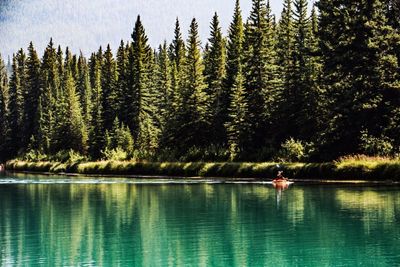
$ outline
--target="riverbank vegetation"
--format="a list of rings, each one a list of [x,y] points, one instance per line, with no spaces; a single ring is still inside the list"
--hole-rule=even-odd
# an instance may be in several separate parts
[[[323,180],[362,180],[385,181],[400,181],[400,159],[395,159],[360,156],[346,157],[334,162],[328,163],[287,163],[283,164],[271,163],[240,163],[230,162],[220,163],[190,162],[186,163],[178,162],[163,162],[165,163],[151,162],[111,161],[83,162],[41,162],[21,161],[15,160],[7,162],[6,168],[11,171],[15,171],[61,173],[69,173],[99,175],[137,175],[185,177],[213,177],[248,178],[271,179],[275,177],[278,170],[283,170],[285,175],[292,179]]]
[[[193,175],[220,173],[228,176],[275,172],[274,165],[240,163],[127,163],[121,160],[160,162],[229,161],[274,161],[295,162],[330,161],[349,154],[363,154],[395,157],[400,151],[400,52],[400,9],[398,1],[386,0],[335,1],[319,0],[310,12],[306,0],[286,0],[278,21],[272,13],[268,2],[264,0],[252,0],[253,6],[247,20],[243,18],[238,0],[227,36],[223,35],[217,14],[212,18],[209,40],[202,46],[200,42],[196,18],[190,23],[187,41],[183,39],[180,23],[176,19],[175,36],[171,43],[164,42],[156,49],[150,47],[141,18],[137,17],[130,42],[122,41],[115,57],[110,46],[102,47],[87,58],[82,54],[74,55],[68,48],[64,49],[50,41],[41,58],[31,42],[26,52],[21,48],[8,64],[11,74],[9,78],[4,62],[0,58],[0,161],[16,158],[32,161],[79,161],[112,160],[95,163],[55,165],[51,163],[30,163],[15,161],[8,166],[34,166],[38,168],[67,170],[75,168],[84,172],[110,172],[146,174],[146,167],[152,169],[152,174],[172,174],[172,170]],[[302,172],[313,171],[356,169],[363,173],[382,168],[387,171],[398,163],[388,162],[375,165],[364,164],[287,164],[288,171],[293,170],[294,177]]]

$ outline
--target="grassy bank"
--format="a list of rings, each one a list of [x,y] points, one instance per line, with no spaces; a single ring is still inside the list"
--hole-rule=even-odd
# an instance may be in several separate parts
[[[179,163],[175,162],[167,163],[141,162],[117,161],[106,161],[79,163],[37,162],[30,162],[14,160],[7,162],[6,166],[7,170],[16,171],[62,173],[70,173],[100,175],[146,175],[161,176],[204,177],[259,178],[272,178],[276,175],[278,168],[276,163],[203,163],[199,162],[187,163]],[[280,164],[280,169],[283,169],[285,176],[294,179],[355,180],[394,181],[400,181],[400,160],[394,160],[359,158],[348,158],[336,162],[326,163],[294,163]]]

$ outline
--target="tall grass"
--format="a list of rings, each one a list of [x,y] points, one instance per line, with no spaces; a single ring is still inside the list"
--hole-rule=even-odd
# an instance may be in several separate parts
[[[384,158],[374,158],[359,156],[353,156],[340,159],[334,162],[324,163],[290,163],[278,165],[272,162],[268,163],[223,162],[219,163],[193,162],[186,163],[178,162],[143,162],[121,161],[105,161],[78,163],[40,162],[30,162],[15,160],[7,162],[6,167],[8,170],[33,172],[70,173],[101,175],[125,175],[191,177],[220,177],[243,178],[252,178],[269,179],[274,178],[278,170],[283,170],[286,177],[294,179],[342,180],[385,180],[400,181],[400,160]]]

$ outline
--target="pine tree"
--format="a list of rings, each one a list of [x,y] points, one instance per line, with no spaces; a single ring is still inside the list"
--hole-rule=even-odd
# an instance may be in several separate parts
[[[8,159],[8,142],[7,137],[9,137],[8,116],[7,108],[8,96],[8,78],[7,69],[0,54],[0,161],[2,162]]]
[[[187,50],[186,63],[185,67],[186,71],[185,75],[186,79],[182,94],[181,105],[184,120],[182,126],[187,127],[184,135],[188,140],[187,145],[202,146],[207,144],[207,138],[204,131],[206,130],[211,117],[209,97],[206,93],[206,88],[207,90],[203,73],[204,67],[200,51],[200,42],[198,32],[198,26],[197,21],[193,19],[190,26],[187,44]]]
[[[322,58],[324,62],[324,84],[331,102],[329,107],[330,113],[328,119],[329,123],[323,136],[324,141],[323,148],[329,158],[356,152],[363,152],[360,148],[360,137],[364,131],[373,136],[380,137],[390,121],[393,99],[398,99],[399,84],[397,78],[398,64],[391,45],[396,43],[396,33],[392,27],[388,26],[385,14],[385,6],[380,0],[344,1],[321,0],[318,4],[320,15],[319,33]]]
[[[250,126],[249,115],[249,109],[247,100],[246,91],[244,87],[244,78],[242,72],[240,64],[238,70],[235,82],[232,89],[232,100],[230,106],[230,118],[226,125],[228,137],[229,151],[231,160],[235,160],[240,159],[240,157],[246,149],[248,135]]]
[[[116,89],[116,113],[120,117],[122,121],[127,121],[127,118],[124,116],[126,108],[125,103],[125,98],[127,93],[128,87],[128,67],[127,69],[128,61],[128,54],[125,47],[123,40],[122,39],[117,52],[116,67],[117,77],[116,86],[115,91]]]
[[[76,92],[76,85],[73,76],[72,70],[69,67],[64,69],[64,82],[65,102],[66,104],[62,107],[66,110],[63,111],[64,116],[64,120],[63,135],[64,143],[61,149],[71,149],[78,152],[85,153],[87,149],[87,143],[88,135],[86,127],[82,115],[82,111],[80,105],[78,96]]]
[[[279,116],[281,134],[280,138],[282,138],[281,142],[289,138],[300,139],[306,139],[310,136],[305,136],[304,132],[310,130],[315,129],[310,123],[309,118],[314,114],[310,114],[308,104],[313,106],[316,103],[306,102],[311,95],[309,63],[310,57],[310,53],[309,42],[311,33],[310,30],[310,21],[307,12],[307,0],[293,0],[294,10],[290,25],[288,21],[286,24],[291,26],[291,36],[287,33],[283,44],[283,49],[288,50],[291,48],[290,54],[286,53],[282,55],[283,63],[287,65],[284,70],[285,81],[281,104],[279,112],[281,116]],[[289,38],[293,38],[291,41]]]
[[[35,122],[36,124],[35,118],[38,106],[38,101],[40,96],[41,88],[40,61],[37,54],[32,42],[31,42],[28,48],[27,69],[26,88],[23,95],[24,101],[23,119],[23,123],[22,146],[27,147],[31,138],[34,134]]]
[[[210,129],[210,138],[212,138],[212,142],[218,144],[226,144],[226,134],[224,125],[228,119],[228,110],[230,102],[230,91],[224,87],[224,83],[226,76],[226,52],[225,41],[223,38],[217,13],[215,13],[211,25],[211,32],[209,40],[209,47],[205,54],[205,58],[204,62],[205,68],[204,74],[207,85],[207,94],[210,99],[210,106],[212,115],[211,122],[212,126]]]
[[[129,104],[127,110],[128,119],[127,123],[133,134],[135,141],[136,149],[142,149],[143,152],[150,153],[155,150],[158,145],[157,137],[158,135],[158,130],[155,126],[156,112],[151,93],[153,89],[152,87],[154,70],[155,65],[153,52],[148,43],[148,39],[147,37],[139,16],[138,16],[132,36],[133,40],[128,61],[128,66],[129,70],[128,74],[131,80],[128,84],[129,93],[126,97]]]
[[[157,64],[158,62],[157,71],[157,90],[159,95],[158,104],[158,111],[160,114],[160,129],[162,133],[166,129],[166,124],[170,122],[170,118],[172,117],[174,112],[173,103],[175,96],[175,92],[173,91],[171,79],[172,79],[171,67],[171,63],[168,54],[166,41],[164,44],[159,47],[158,57]]]
[[[235,9],[233,19],[230,25],[229,30],[227,41],[227,55],[226,78],[225,87],[228,92],[230,92],[236,80],[236,76],[238,75],[239,69],[243,61],[243,53],[244,31],[243,24],[239,0],[236,1]]]
[[[294,40],[294,31],[293,12],[292,8],[293,0],[285,0],[283,4],[283,8],[278,26],[278,42],[277,46],[278,62],[281,68],[281,71],[285,88],[290,86],[288,83],[289,81],[288,77],[293,69],[293,65],[292,60],[293,60]]]
[[[91,77],[92,97],[91,101],[92,105],[91,114],[91,123],[89,131],[89,155],[94,159],[99,159],[101,156],[101,152],[104,148],[105,144],[105,139],[103,127],[103,117],[102,102],[103,104],[102,95],[103,97],[102,90],[101,76],[102,62],[102,56],[103,58],[102,48],[100,47],[96,55],[94,52],[91,57],[90,63],[91,69]]]
[[[183,39],[180,27],[179,19],[177,17],[175,25],[174,38],[171,45],[171,51],[170,55],[171,59],[175,64],[178,72],[179,74],[182,70],[183,72],[183,67],[185,64],[185,58],[186,50],[185,43]]]
[[[116,78],[117,80],[116,71],[116,65],[112,53],[110,46],[108,45],[104,55],[102,70],[102,94],[103,92],[102,101],[103,117],[104,129],[108,130],[111,129],[114,120],[116,116],[116,97],[117,99],[116,90]]]
[[[22,115],[23,103],[22,93],[20,82],[20,73],[18,70],[17,56],[13,54],[12,69],[12,75],[10,80],[9,91],[9,99],[8,110],[9,108],[8,117],[8,123],[10,128],[9,135],[10,142],[9,145],[10,152],[10,156],[16,156],[20,147],[21,123],[22,125],[21,119]]]
[[[270,137],[268,135],[268,123],[273,112],[271,109],[273,100],[279,88],[278,71],[276,61],[276,54],[274,48],[273,18],[270,13],[269,1],[267,5],[263,0],[253,0],[253,7],[245,29],[245,40],[244,44],[245,56],[244,64],[245,82],[249,106],[249,118],[251,123],[248,141],[247,152],[253,154],[256,150],[265,149],[266,143]]]
[[[52,138],[54,133],[55,123],[55,112],[57,99],[57,95],[59,94],[61,84],[59,74],[59,67],[57,55],[55,48],[53,46],[53,42],[51,39],[45,50],[41,66],[41,81],[40,104],[41,109],[36,112],[37,124],[35,128],[35,140],[41,140],[43,141],[38,143],[38,150],[44,153],[50,153],[50,146],[53,142]]]
[[[176,20],[174,34],[174,38],[171,45],[170,50],[171,50],[170,54],[170,58],[172,67],[172,76],[171,85],[174,92],[174,102],[173,104],[176,111],[179,105],[179,99],[183,89],[186,78],[185,75],[185,71],[184,67],[186,63],[186,47],[185,42],[183,39],[178,18]]]
[[[81,53],[78,59],[77,93],[79,97],[83,117],[87,129],[89,128],[91,120],[91,104],[92,96],[89,73],[89,68],[85,58]]]

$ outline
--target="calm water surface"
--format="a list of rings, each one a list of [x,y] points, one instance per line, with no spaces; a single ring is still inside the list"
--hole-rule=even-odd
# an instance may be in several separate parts
[[[308,186],[295,184],[285,191],[278,191],[269,184],[225,184],[189,181],[185,183],[169,180],[155,180],[150,183],[143,180],[76,178],[56,177],[22,176],[17,177],[1,176],[0,181],[0,266],[400,266],[400,191],[398,187]]]

